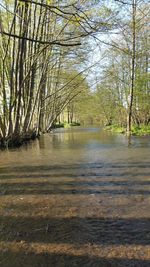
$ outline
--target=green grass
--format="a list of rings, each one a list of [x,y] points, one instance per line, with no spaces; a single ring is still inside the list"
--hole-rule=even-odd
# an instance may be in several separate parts
[[[76,126],[80,126],[80,123],[75,122],[69,123],[65,122],[64,124],[64,128],[68,128]]]
[[[69,123],[65,122],[64,124],[64,128],[70,128],[71,126]]]
[[[54,128],[69,128],[75,126],[80,126],[80,123],[76,122],[69,123],[65,122],[61,123],[56,123],[54,126]]]
[[[139,136],[150,135],[150,125],[144,125],[136,126],[136,125],[132,127],[132,135]]]
[[[115,125],[109,125],[111,126],[107,126],[103,129],[117,133],[125,133],[126,131],[127,130],[123,127],[122,127]]]
[[[132,135],[137,136],[139,136],[150,135],[150,125],[141,125],[139,126],[135,125],[133,126],[132,127]],[[126,133],[126,128],[115,125],[109,125],[111,126],[107,126],[103,129],[116,133],[124,133],[122,134]]]

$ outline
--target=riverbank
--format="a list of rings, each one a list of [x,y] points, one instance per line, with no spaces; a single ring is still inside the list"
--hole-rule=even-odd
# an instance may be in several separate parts
[[[80,126],[81,124],[78,122],[66,123],[68,122],[60,122],[62,123],[57,123],[53,125],[52,129],[61,128],[68,128],[76,126]]]
[[[1,138],[0,141],[0,148],[4,149],[6,148],[19,147],[25,143],[29,142],[30,141],[34,140],[39,137],[39,133],[38,135],[37,133],[33,131],[31,132],[25,133],[20,135],[16,135],[10,136],[4,139],[5,138]]]
[[[135,124],[132,128],[131,134],[135,136],[139,136],[150,135],[150,125],[145,125],[137,126]],[[104,127],[104,130],[111,131],[115,133],[125,134],[126,133],[126,129],[125,127],[121,127],[116,125],[112,125]]]
[[[31,141],[37,139],[35,138],[39,138],[40,134],[37,134],[36,131],[28,131],[30,132],[19,134],[21,135],[13,135],[8,137],[4,139],[5,138],[0,138],[0,148],[4,149],[6,148],[19,147],[23,145],[23,144]],[[64,122],[62,123],[58,123],[54,124],[52,128],[50,129],[53,130],[59,128],[69,128],[77,126],[80,126],[80,123],[78,122],[66,123],[68,122]]]

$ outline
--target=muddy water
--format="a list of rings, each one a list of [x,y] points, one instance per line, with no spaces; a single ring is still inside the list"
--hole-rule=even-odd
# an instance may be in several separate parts
[[[44,135],[39,140],[17,149],[0,152],[0,267],[54,267],[70,267],[74,266],[97,267],[150,266],[150,190],[150,137],[133,137],[130,147],[125,136],[112,134],[97,128],[75,128],[67,130],[58,130],[51,134]]]

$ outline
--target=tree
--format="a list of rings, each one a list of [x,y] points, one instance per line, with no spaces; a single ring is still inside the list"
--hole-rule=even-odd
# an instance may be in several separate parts
[[[42,0],[38,1],[30,0],[16,0],[14,1],[4,1],[0,15],[0,31],[2,37],[0,43],[1,64],[0,97],[1,106],[0,113],[0,130],[1,142],[6,143],[9,145],[20,143],[20,139],[28,138],[38,135],[40,131],[47,131],[60,112],[66,105],[66,103],[75,97],[76,93],[74,87],[72,87],[72,92],[67,89],[67,85],[63,84],[61,78],[63,65],[66,60],[67,63],[71,62],[71,54],[77,56],[74,48],[80,46],[82,39],[99,30],[105,30],[104,26],[100,19],[94,22],[92,10],[94,3],[92,5],[90,1],[85,1],[84,5],[81,1],[75,2],[69,1],[50,1]],[[87,12],[87,8],[90,8],[91,12]]]
[[[150,7],[148,1],[114,1],[118,3],[118,4],[115,8],[122,6],[121,14],[115,19],[116,22],[117,38],[116,35],[112,35],[112,39],[110,36],[110,42],[103,42],[108,45],[109,45],[110,49],[108,49],[107,65],[105,68],[104,74],[102,78],[105,80],[103,84],[107,84],[107,80],[106,77],[111,76],[111,86],[112,90],[118,92],[118,100],[116,103],[116,110],[122,106],[122,110],[127,114],[127,121],[126,125],[127,129],[127,133],[130,137],[132,123],[137,124],[148,122],[149,112],[149,106],[148,102],[149,96],[149,86],[148,81],[149,77],[148,64],[149,53],[148,52],[149,48],[150,41],[149,43],[148,30],[147,32],[149,21],[149,9]],[[113,118],[118,124],[118,119]],[[143,113],[145,110],[145,116]]]

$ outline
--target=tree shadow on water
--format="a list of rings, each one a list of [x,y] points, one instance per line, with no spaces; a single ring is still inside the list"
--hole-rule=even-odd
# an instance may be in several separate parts
[[[73,250],[67,250],[68,246],[76,246],[79,248],[85,245],[106,247],[104,246],[126,246],[130,245],[136,248],[136,246],[143,246],[140,248],[150,245],[150,218],[123,218],[85,217],[72,217],[68,214],[66,218],[57,217],[27,216],[21,216],[18,211],[15,217],[15,206],[13,210],[7,206],[8,212],[14,212],[10,213],[5,212],[6,216],[1,216],[0,221],[0,241],[5,244],[6,248],[4,252],[0,251],[0,267],[75,267],[131,267],[150,267],[150,261],[142,259],[133,259],[123,258],[121,259],[109,256],[104,258],[82,254],[76,255]],[[13,167],[9,169],[1,168],[0,176],[3,180],[3,174],[8,176],[4,178],[11,179],[11,174],[14,179],[21,175],[22,178],[27,178],[23,176],[28,174],[28,178],[39,178],[43,177],[49,178],[48,182],[29,181],[21,183],[12,183],[8,181],[1,183],[4,193],[4,198],[8,195],[16,196],[21,195],[37,195],[47,194],[62,195],[77,194],[88,195],[92,193],[98,194],[121,195],[129,194],[134,195],[138,194],[147,195],[149,194],[148,188],[143,190],[130,188],[131,182],[127,179],[122,185],[121,179],[126,179],[125,175],[119,179],[119,184],[113,180],[117,175],[116,167],[110,166],[116,171],[112,174],[108,169],[106,173],[98,173],[100,181],[95,183],[91,181],[87,183],[86,181],[80,182],[76,179],[73,183],[64,182],[62,177],[71,178],[75,177],[64,171],[73,168],[80,171],[75,176],[76,177],[84,171],[79,169],[84,167],[80,165],[68,166],[56,166],[51,167],[47,166],[39,167]],[[32,252],[25,249],[15,249],[11,250],[6,244],[10,242],[12,244],[25,244],[28,249],[28,244],[48,246],[53,244],[66,246],[66,253],[56,250],[56,253],[48,253],[41,252],[40,247],[38,253]],[[109,186],[109,183],[113,183],[114,186],[122,186],[122,191],[118,188],[113,189],[111,186],[109,190],[104,188],[101,191],[101,186]],[[149,185],[148,181],[137,181],[136,186]],[[100,182],[104,174],[107,177],[112,177],[111,181]],[[20,205],[21,215],[24,211],[24,206]],[[53,175],[50,171],[54,171],[55,167],[57,167],[57,172]],[[55,177],[61,180],[55,180],[51,181],[51,177]],[[96,184],[100,188],[92,189]],[[101,171],[101,166],[97,167],[93,164],[93,168],[98,167]],[[127,167],[121,164],[120,169]],[[37,207],[31,206],[31,210]],[[128,188],[126,188],[127,182],[128,180]],[[146,168],[143,164],[141,167]],[[133,168],[136,166],[133,163]],[[89,190],[88,186],[92,187]],[[134,181],[132,185],[134,186]],[[89,178],[91,173],[90,171]]]
[[[23,182],[22,181],[18,182],[13,181],[13,183],[9,181],[5,181],[0,182],[0,195],[39,195],[44,195],[42,194],[51,195],[70,195],[74,194],[87,195],[93,194],[102,195],[139,195],[146,196],[150,195],[149,185],[149,181],[133,181],[127,180],[122,182],[121,179],[119,181],[103,179],[99,179],[99,181],[91,181],[84,179],[83,180],[77,179],[72,179],[71,181],[67,181],[63,179],[63,175],[59,180],[52,179],[46,180],[48,181],[43,181],[39,175],[39,180],[35,180],[31,177],[29,181]],[[148,186],[145,188],[142,186]]]
[[[94,217],[94,218],[88,217],[84,218],[78,217],[57,218],[51,217],[44,217],[40,216],[34,217],[10,216],[2,216],[0,222],[2,227],[2,231],[0,231],[0,241],[15,241],[19,242],[23,240],[27,242],[41,242],[46,244],[51,243],[61,244],[63,243],[77,245],[90,244],[101,245],[150,245],[150,222],[149,218],[132,219],[116,218],[103,218],[105,217],[98,218]]]
[[[76,255],[69,255],[61,253],[41,253],[37,254],[33,253],[26,253],[28,252],[24,251],[16,253],[10,252],[0,253],[0,263],[2,263],[1,267],[56,267],[131,267],[149,267],[150,261],[146,260],[142,260],[122,258],[121,259],[117,258],[111,258],[91,257],[88,255],[83,256],[79,255],[75,256]]]
[[[0,174],[6,174],[11,172],[20,173],[24,173],[28,172],[32,173],[37,172],[41,172],[62,171],[60,172],[71,170],[80,171],[78,172],[85,170],[97,170],[101,171],[101,169],[105,169],[105,171],[110,170],[112,171],[115,170],[123,171],[130,168],[130,171],[133,167],[133,169],[137,168],[142,169],[149,169],[149,162],[141,162],[135,161],[137,162],[133,162],[119,163],[120,162],[112,163],[101,162],[97,163],[89,163],[87,162],[83,163],[63,164],[43,165],[25,165],[16,166],[0,167]]]

